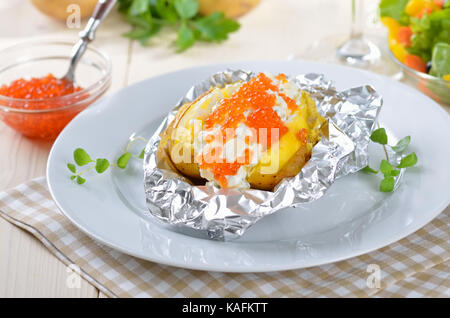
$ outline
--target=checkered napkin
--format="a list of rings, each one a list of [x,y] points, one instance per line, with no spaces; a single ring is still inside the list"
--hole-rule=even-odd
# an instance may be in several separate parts
[[[51,198],[44,178],[39,178],[0,194],[0,215],[12,223],[31,233],[64,263],[75,270],[79,268],[79,274],[104,293],[112,297],[298,297],[302,296],[315,297],[365,297],[373,295],[383,297],[450,297],[450,207],[425,227],[400,241],[371,253],[336,263],[317,267],[279,272],[236,274],[187,270],[162,265],[138,259],[119,252],[98,243],[80,231],[61,214]]]

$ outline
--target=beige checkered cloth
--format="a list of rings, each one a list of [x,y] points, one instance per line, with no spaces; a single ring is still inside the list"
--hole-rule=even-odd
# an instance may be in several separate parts
[[[111,297],[299,297],[303,296],[312,297],[450,297],[450,207],[433,221],[415,233],[391,245],[371,253],[336,263],[312,268],[278,272],[239,274],[193,271],[166,266],[134,258],[97,243],[75,227],[59,211],[52,200],[47,188],[45,178],[40,178],[32,181],[0,194],[0,215],[12,223],[30,232],[37,238],[66,265],[77,265],[83,278]],[[380,269],[380,288],[375,287],[367,269],[370,264],[376,264]]]

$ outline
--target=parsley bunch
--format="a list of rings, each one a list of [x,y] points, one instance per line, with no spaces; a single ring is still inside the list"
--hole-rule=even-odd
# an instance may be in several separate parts
[[[197,0],[118,0],[119,10],[125,17],[128,22],[133,26],[133,30],[125,34],[125,36],[139,41],[142,45],[146,45],[149,39],[157,33],[165,26],[170,27],[177,30],[176,48],[178,52],[182,52],[192,46],[197,40],[211,42],[220,42],[228,38],[228,34],[238,30],[240,26],[238,22],[225,17],[223,13],[217,12],[207,16],[199,16],[199,5]]]
[[[411,141],[411,137],[409,136],[405,137],[398,141],[396,145],[392,146],[388,146],[388,138],[384,128],[377,128],[369,138],[374,142],[383,145],[386,157],[386,159],[381,160],[379,167],[379,171],[367,166],[361,170],[364,172],[376,174],[380,172],[384,175],[379,188],[381,192],[392,192],[395,187],[395,179],[400,173],[400,169],[402,169],[414,166],[418,160],[417,155],[413,152],[405,156],[401,156],[407,148]],[[402,157],[399,164],[394,167],[389,161],[388,153],[385,147],[388,147],[396,154]]]

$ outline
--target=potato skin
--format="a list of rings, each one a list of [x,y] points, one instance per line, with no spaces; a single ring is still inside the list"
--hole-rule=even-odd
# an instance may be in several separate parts
[[[246,13],[252,9],[261,2],[258,0],[199,0],[199,9],[200,13],[204,15],[208,15],[217,12],[222,12],[228,17],[235,18],[240,16]]]
[[[194,153],[192,145],[192,139],[190,145],[182,144],[178,144],[178,148],[185,153],[191,153],[190,162],[176,161],[172,158],[176,158],[177,133],[176,130],[181,127],[181,120],[187,115],[192,117],[196,115],[193,114],[191,109],[194,104],[204,96],[208,94],[211,90],[199,96],[195,101],[188,103],[181,106],[175,117],[165,130],[161,135],[161,141],[158,149],[157,158],[159,163],[163,157],[167,157],[170,159],[172,170],[178,170],[181,174],[197,181],[202,180],[198,164],[195,162]]]
[[[78,1],[70,0],[31,0],[31,3],[39,10],[43,13],[49,16],[63,21],[67,19],[73,12],[67,11],[69,5],[74,4],[78,5],[80,9],[80,14],[82,19],[88,17],[92,14],[97,3],[97,0],[76,0]]]

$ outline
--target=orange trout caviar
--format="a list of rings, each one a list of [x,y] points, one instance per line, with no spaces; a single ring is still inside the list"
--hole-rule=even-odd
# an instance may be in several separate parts
[[[226,128],[237,128],[239,124],[244,123],[249,127],[255,129],[257,134],[256,139],[265,149],[284,135],[288,130],[280,117],[273,108],[276,102],[276,96],[272,93],[267,91],[277,92],[284,100],[291,111],[295,111],[298,107],[294,100],[284,94],[279,92],[279,88],[264,74],[260,73],[256,77],[245,83],[231,97],[223,99],[215,110],[206,118],[205,123],[206,129],[211,129],[217,125],[221,126],[222,130]],[[222,187],[226,188],[228,184],[226,176],[235,175],[241,166],[249,164],[251,155],[247,148],[244,158],[240,158],[234,162],[219,162],[207,163],[202,160],[199,165],[201,169],[209,170]],[[275,78],[286,83],[286,75],[282,74],[278,74]],[[260,128],[265,128],[268,136],[260,136]],[[278,136],[272,136],[272,128],[278,129]],[[217,149],[214,148],[214,156],[218,155]],[[248,117],[244,114],[249,111]],[[205,154],[210,157],[213,154]]]
[[[276,76],[275,77],[276,79],[281,81],[284,82],[282,83],[287,82],[287,78],[285,74],[281,73]]]
[[[257,142],[263,145],[263,149],[267,148],[267,145],[262,143],[267,142],[269,145],[277,140],[288,131],[288,129],[283,122],[279,116],[272,108],[268,107],[262,107],[252,112],[247,118],[245,122],[249,127],[256,129],[257,133]],[[264,136],[260,136],[260,128],[266,128],[267,135],[265,139]],[[272,128],[278,129],[278,136],[272,137]]]
[[[298,107],[295,101],[283,93],[278,93],[283,99],[286,103],[288,108],[292,111],[295,111],[297,108]]]
[[[32,78],[28,80],[22,78],[14,81],[8,85],[2,85],[0,88],[0,95],[22,99],[43,99],[62,96],[70,94],[81,90],[82,88],[74,85],[71,81],[56,78],[51,73],[46,76],[41,78]],[[40,103],[38,109],[46,108],[50,108],[55,105],[49,104],[45,104],[46,107],[42,107]]]
[[[49,74],[43,77],[27,79],[22,78],[14,81],[7,85],[0,86],[0,95],[21,100],[4,101],[0,104],[11,108],[27,110],[45,110],[41,113],[22,113],[13,111],[5,113],[3,118],[5,123],[28,137],[53,140],[72,118],[88,105],[84,103],[80,103],[77,107],[60,110],[51,111],[51,109],[55,109],[76,104],[90,96],[87,94],[80,96],[69,97],[66,99],[53,99],[53,98],[65,96],[83,90],[69,81],[56,78],[53,74]]]

